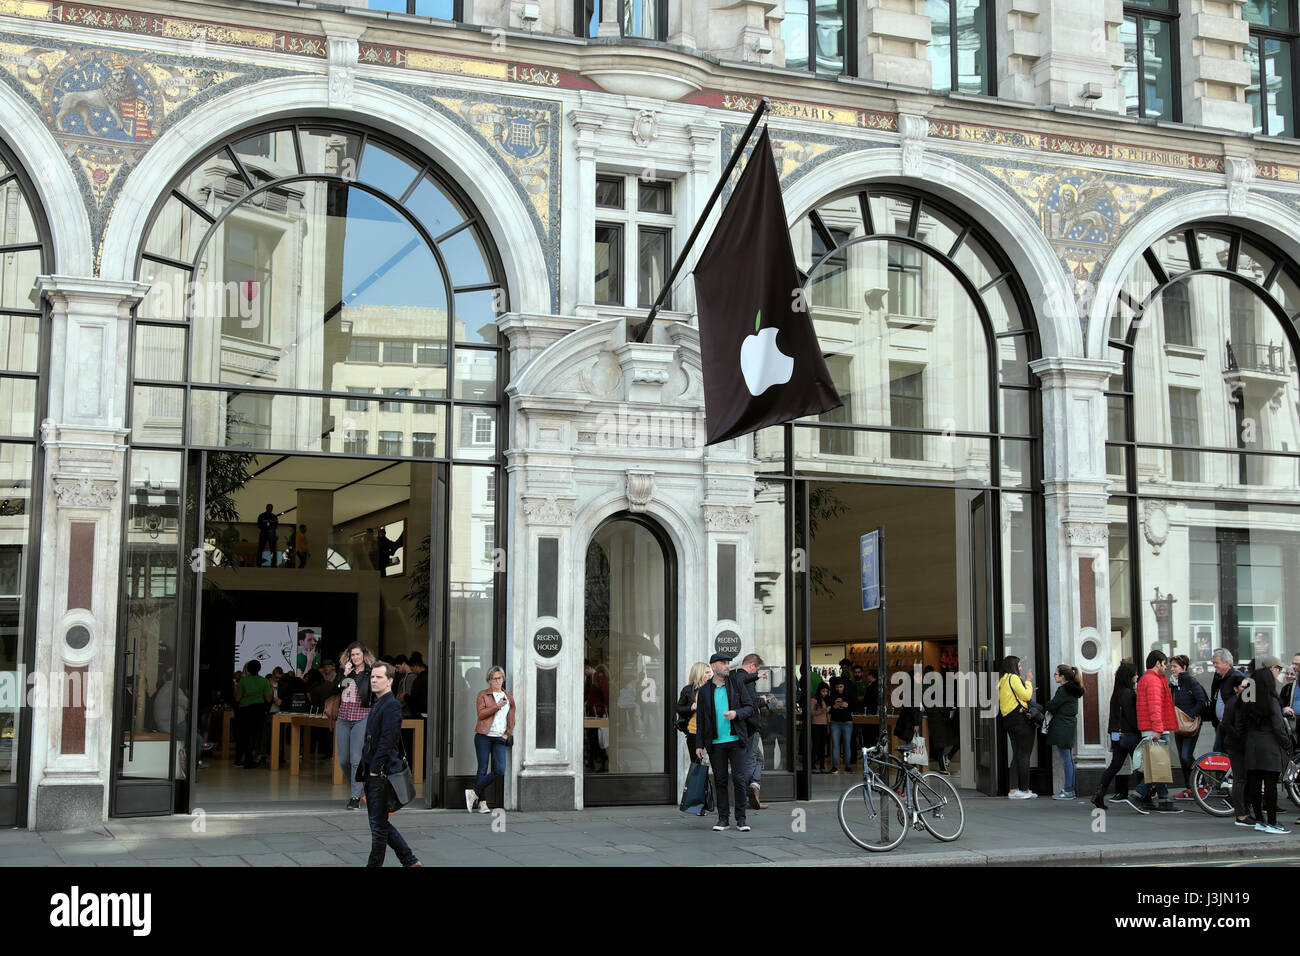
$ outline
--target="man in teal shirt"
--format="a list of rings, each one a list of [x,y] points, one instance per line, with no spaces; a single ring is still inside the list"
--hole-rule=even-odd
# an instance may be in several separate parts
[[[746,822],[745,770],[744,765],[748,741],[747,719],[753,712],[737,681],[730,676],[731,654],[717,653],[710,658],[713,680],[703,685],[697,693],[697,755],[703,758],[707,753],[714,774],[718,821],[713,829],[718,832],[727,830],[730,812],[728,787],[729,777],[734,790],[737,829],[745,833],[751,829]]]

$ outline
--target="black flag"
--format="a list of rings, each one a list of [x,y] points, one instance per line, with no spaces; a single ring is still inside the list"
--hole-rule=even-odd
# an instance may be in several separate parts
[[[700,331],[707,425],[707,444],[713,444],[766,427],[840,407],[842,403],[835,391],[801,292],[802,276],[794,259],[777,172],[767,133],[764,128],[694,272]]]

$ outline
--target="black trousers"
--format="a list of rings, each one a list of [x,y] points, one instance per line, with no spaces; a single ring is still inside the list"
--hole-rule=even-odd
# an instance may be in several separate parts
[[[689,732],[685,735],[689,759],[691,763],[699,763],[700,759],[696,753],[699,746],[697,735]]]
[[[1097,788],[1097,793],[1104,794],[1106,789],[1112,780],[1116,778],[1126,759],[1130,758],[1141,739],[1139,735],[1127,734],[1121,734],[1119,739],[1112,742],[1112,755],[1110,763],[1104,772]],[[1116,789],[1117,795],[1128,796],[1128,777],[1124,776],[1117,784]]]
[[[728,823],[730,810],[728,788],[729,776],[734,792],[736,808],[736,821],[743,824],[746,818],[747,798],[745,791],[745,762],[746,748],[742,742],[735,741],[722,744],[714,744],[709,747],[709,756],[715,782],[715,792],[719,823]]]
[[[1257,822],[1273,825],[1277,824],[1277,782],[1280,774],[1275,771],[1252,770],[1248,774],[1246,791],[1254,817]]]
[[[236,737],[236,747],[235,762],[251,763],[255,758],[261,739],[261,733],[268,707],[263,703],[257,703],[238,708],[234,718]]]
[[[829,727],[825,724],[811,724],[811,731],[812,752],[811,757],[813,766],[818,769],[823,769],[828,748],[829,734]]]
[[[1010,739],[1012,754],[1009,784],[1010,789],[1026,791],[1030,790],[1030,759],[1034,743],[1035,727],[1023,717],[1014,713],[1004,718],[1004,727]]]

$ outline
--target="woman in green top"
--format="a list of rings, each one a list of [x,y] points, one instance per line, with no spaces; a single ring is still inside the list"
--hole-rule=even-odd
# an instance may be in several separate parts
[[[268,681],[260,675],[261,663],[256,659],[246,662],[243,675],[235,686],[236,711],[235,716],[236,742],[235,765],[250,768],[256,768],[256,747],[261,738],[262,725],[272,697],[271,687]]]
[[[1045,707],[1053,716],[1047,732],[1048,741],[1062,763],[1064,778],[1063,790],[1054,795],[1055,800],[1075,799],[1075,768],[1073,758],[1073,748],[1075,744],[1079,700],[1084,694],[1077,669],[1063,663],[1056,668],[1053,677],[1059,689]]]

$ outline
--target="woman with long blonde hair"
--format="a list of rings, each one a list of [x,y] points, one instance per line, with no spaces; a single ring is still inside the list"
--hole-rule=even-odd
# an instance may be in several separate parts
[[[695,662],[688,673],[688,681],[681,690],[676,708],[678,729],[686,735],[687,751],[692,763],[698,763],[696,733],[696,700],[698,689],[712,677],[710,666],[703,662]]]

